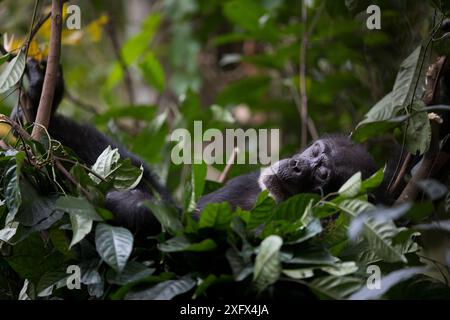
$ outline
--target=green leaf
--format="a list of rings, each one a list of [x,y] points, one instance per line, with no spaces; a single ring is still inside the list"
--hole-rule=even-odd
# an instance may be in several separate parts
[[[347,261],[349,262],[339,262],[333,265],[326,266],[320,267],[321,270],[326,272],[334,276],[343,276],[354,273],[358,270],[356,263],[352,261]]]
[[[123,285],[138,282],[143,279],[153,274],[156,269],[147,267],[141,263],[134,261],[129,261],[126,265],[122,272],[118,273],[114,270],[110,269],[107,274],[107,281],[112,284]]]
[[[41,277],[36,288],[36,292],[39,298],[40,297],[50,296],[53,290],[54,289],[58,289],[66,286],[66,280],[69,275],[63,271],[48,271]]]
[[[6,68],[0,77],[0,93],[3,93],[7,91],[17,84],[21,78],[23,74],[25,69],[26,59],[25,50],[20,50],[16,57],[11,60]]]
[[[131,106],[126,106],[116,107],[108,110],[96,115],[93,119],[94,123],[98,125],[107,124],[110,120],[115,119],[126,119],[128,118],[140,120],[150,121],[154,119],[157,109],[157,107],[153,105],[133,105]]]
[[[286,220],[292,222],[294,222],[301,219],[303,223],[308,221],[303,221],[308,210],[306,210],[311,203],[313,204],[317,202],[320,198],[320,196],[315,194],[298,194],[282,202],[275,210],[273,219]]]
[[[233,0],[225,3],[223,11],[224,15],[233,23],[245,29],[250,30],[258,30],[261,26],[258,20],[263,16],[265,12],[264,8],[260,6],[257,2],[250,0]]]
[[[349,297],[350,300],[364,300],[375,299],[379,298],[384,294],[389,291],[389,289],[398,284],[418,274],[426,272],[426,267],[415,267],[411,268],[408,268],[397,270],[381,278],[380,289],[364,287],[360,290]]]
[[[139,64],[139,67],[143,75],[145,81],[150,85],[160,92],[164,91],[165,83],[165,76],[164,71],[162,66],[156,57],[153,52],[147,52],[147,53]]]
[[[362,183],[362,179],[361,172],[357,172],[342,185],[338,192],[339,194],[340,195],[346,198],[351,198],[359,194],[361,187]]]
[[[4,55],[0,57],[0,65],[1,65],[7,61],[8,61],[9,57],[10,59],[11,53],[7,52],[9,53],[7,53]]]
[[[102,221],[102,219],[97,213],[93,205],[85,198],[79,198],[71,196],[61,196],[56,202],[56,209],[66,212],[70,214],[77,215],[84,217],[85,219],[89,219],[95,221]]]
[[[381,169],[380,169],[375,173],[371,176],[362,182],[360,190],[361,193],[377,188],[383,182],[384,178],[385,167]]]
[[[369,247],[373,254],[374,252],[378,258],[383,259],[388,262],[400,262],[407,263],[407,259],[403,253],[403,249],[401,245],[393,245],[393,239],[398,233],[400,231],[391,220],[386,221],[380,220],[375,217],[370,217],[364,223],[364,227],[363,236],[368,242]]]
[[[408,106],[414,99],[414,92],[416,89],[415,95],[419,95],[421,93],[416,90],[421,88],[421,86],[417,84],[421,76],[422,69],[424,69],[421,65],[424,58],[425,53],[425,49],[423,46],[419,46],[404,60],[400,66],[400,69],[397,75],[392,93],[392,106],[395,108],[399,106],[404,107]]]
[[[106,179],[117,166],[120,159],[120,155],[117,148],[113,149],[109,145],[99,156],[94,164],[91,169],[100,176]],[[92,180],[98,183],[102,181],[94,175],[90,173]]]
[[[119,164],[114,170],[111,176],[112,176],[114,180],[113,185],[115,189],[122,190],[130,190],[135,188],[140,182],[142,178],[144,170],[142,165],[138,168],[132,164],[130,159],[126,159],[119,162]]]
[[[250,219],[248,222],[247,227],[249,229],[254,229],[267,222],[272,218],[273,214],[273,209],[276,205],[276,204],[273,198],[269,196],[267,189],[258,195],[256,202],[254,206],[251,210]]]
[[[163,231],[166,231],[173,235],[182,230],[183,226],[179,218],[180,214],[177,208],[173,207],[168,204],[163,202],[149,201],[145,201],[144,205],[150,209],[154,215],[161,225]]]
[[[121,227],[115,227],[102,223],[101,223],[96,226],[95,240],[97,251],[104,261],[111,267],[118,272],[121,272],[125,266],[133,248],[133,236],[129,230]]]
[[[371,108],[369,112],[365,115],[363,120],[358,124],[355,130],[352,134],[352,139],[358,142],[362,142],[369,138],[389,132],[398,127],[408,118],[406,115],[396,116],[401,107],[394,105],[392,99],[393,93],[391,92],[384,97]]]
[[[83,215],[79,215],[74,213],[69,213],[73,234],[72,239],[70,244],[69,247],[70,248],[82,240],[83,240],[86,235],[89,234],[92,229],[93,221],[92,219],[88,217]]]
[[[417,112],[425,109],[425,104],[421,101],[415,101],[411,106],[411,115],[408,120],[408,124],[406,128],[406,147],[409,152],[413,154],[417,153],[422,154],[428,149],[431,139],[431,127],[427,112]]]
[[[193,243],[189,241],[190,240],[183,236],[178,236],[173,238],[172,238],[165,242],[158,245],[158,249],[164,252],[180,252],[187,251],[198,252],[211,251],[217,248],[216,243],[211,239],[205,239],[198,243]]]
[[[296,279],[303,279],[310,278],[314,276],[314,268],[303,268],[299,269],[284,269],[283,272],[286,275],[291,278]]]
[[[201,280],[196,289],[193,296],[193,299],[197,299],[200,296],[206,292],[206,290],[212,286],[217,283],[224,283],[231,282],[233,281],[233,277],[229,275],[220,275],[218,278],[215,274],[211,274],[206,277],[206,278]]]
[[[189,213],[195,210],[198,199],[202,196],[204,188],[207,171],[207,165],[203,161],[199,164],[192,164],[191,181],[192,190],[190,196],[190,200],[187,208],[186,209]]]
[[[13,222],[4,228],[0,230],[0,241],[8,242],[12,237],[16,234],[19,223],[17,222]]]
[[[358,278],[354,277],[340,276],[326,276],[315,279],[307,284],[320,299],[334,299],[339,300],[344,299],[353,293],[360,288],[362,284],[362,280]]]
[[[21,194],[25,195],[27,196],[22,198],[22,202],[19,210],[16,215],[15,220],[19,222],[25,226],[34,226],[44,221],[50,217],[55,210],[55,196],[49,196],[40,194],[36,188],[25,178],[20,180]]]
[[[280,276],[281,272],[280,249],[284,241],[278,236],[269,236],[261,242],[260,249],[255,261],[254,271],[253,282],[255,286],[259,292],[263,291],[266,287],[276,282]]]
[[[213,228],[217,230],[225,230],[229,227],[231,222],[232,214],[230,206],[228,202],[221,203],[211,203],[205,206],[200,217],[199,222],[199,228]]]
[[[71,254],[68,242],[67,244],[66,234],[64,230],[58,229],[52,229],[49,234],[50,239],[54,247],[60,252],[64,255],[69,257],[72,255]]]
[[[189,291],[195,286],[196,282],[189,276],[186,276],[182,278],[177,280],[170,280],[162,282],[149,289],[138,291],[134,291],[130,292],[126,295],[125,299],[130,300],[170,300],[179,295],[185,293]]]
[[[4,193],[5,198],[5,202],[8,208],[8,213],[6,217],[5,224],[6,225],[15,219],[17,213],[22,202],[22,197],[20,187],[20,179],[21,169],[25,156],[25,152],[18,152],[15,156],[14,163],[6,172],[4,178],[6,182],[6,187]]]

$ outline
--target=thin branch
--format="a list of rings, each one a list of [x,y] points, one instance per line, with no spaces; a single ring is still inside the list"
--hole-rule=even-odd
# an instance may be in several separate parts
[[[319,136],[317,128],[314,122],[310,116],[308,116],[307,124],[309,133],[311,136],[313,140],[315,140],[319,139]],[[295,104],[300,113],[301,107],[301,99],[299,94],[296,88],[290,83],[288,83],[288,87],[290,90]]]
[[[55,163],[55,165],[64,176],[73,184],[77,187],[81,189],[80,190],[86,198],[90,201],[92,200],[91,197],[91,196],[88,191],[81,186],[75,179],[65,168],[61,163],[60,161],[56,160]]]
[[[100,180],[104,182],[106,181],[106,179],[88,167],[80,162],[69,159],[63,158],[56,156],[53,158],[59,161],[70,163],[76,165],[78,164],[79,165],[84,169],[95,176]]]
[[[391,187],[388,190],[390,194],[398,194],[402,185],[402,183],[406,174],[409,170],[412,162],[412,156],[409,152],[406,156],[405,160],[404,160],[401,168]]]
[[[226,179],[237,156],[238,150],[238,149],[239,148],[235,147],[232,152],[222,173],[220,174],[218,182],[222,184],[223,183],[224,183]]]
[[[49,48],[49,52],[46,70],[42,92],[37,112],[36,120],[36,124],[33,128],[32,135],[33,139],[39,140],[43,129],[38,125],[42,125],[47,129],[49,124],[52,110],[52,106],[56,84],[58,71],[61,47],[62,17],[62,0],[52,0],[52,7],[51,34]]]
[[[301,19],[304,30],[300,48],[299,63],[300,61],[299,72],[299,88],[301,101],[300,112],[302,124],[301,131],[301,145],[302,149],[306,147],[308,138],[307,136],[308,124],[308,107],[307,103],[306,82],[306,49],[308,45],[308,35],[306,27],[307,25],[307,9],[306,0],[302,0],[301,11]]]

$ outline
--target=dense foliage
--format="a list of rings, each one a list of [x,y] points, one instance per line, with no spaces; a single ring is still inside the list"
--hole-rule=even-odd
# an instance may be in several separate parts
[[[98,109],[81,111],[71,102],[62,107],[73,116],[86,119],[87,113],[95,125],[126,145],[154,166],[182,205],[182,213],[162,202],[147,203],[162,226],[162,233],[148,239],[137,239],[125,228],[113,225],[111,213],[103,207],[105,194],[110,189],[133,189],[141,179],[143,171],[120,157],[116,149],[107,148],[92,167],[86,167],[66,148],[45,133],[39,141],[33,141],[24,133],[15,138],[9,134],[2,136],[13,148],[0,152],[0,299],[6,299],[173,299],[271,298],[371,299],[450,298],[448,283],[450,267],[450,195],[447,184],[430,179],[420,182],[425,196],[419,201],[391,207],[375,206],[368,201],[367,193],[383,182],[385,155],[377,146],[373,150],[381,170],[365,181],[358,172],[335,193],[327,195],[300,194],[278,204],[265,192],[261,192],[253,209],[232,211],[228,203],[209,204],[197,222],[190,217],[200,195],[216,190],[220,185],[207,179],[207,164],[181,166],[170,163],[171,144],[168,138],[172,129],[183,127],[192,130],[194,120],[202,120],[204,126],[222,129],[236,127],[282,127],[283,155],[290,155],[299,148],[300,121],[298,114],[298,55],[304,26],[300,20],[299,1],[281,0],[177,1],[165,0],[143,20],[141,29],[122,44],[121,53],[126,65],[139,76],[137,80],[151,87],[156,98],[152,105],[138,101],[128,106],[125,90],[117,90],[126,76],[112,53],[100,52],[102,45],[83,36],[79,42],[71,43],[69,34],[62,52],[67,88],[88,100],[101,99]],[[308,9],[311,20],[306,64],[309,113],[320,132],[352,132],[354,141],[363,142],[375,137],[393,137],[404,142],[407,152],[422,154],[429,148],[431,130],[424,103],[420,100],[426,66],[431,63],[431,53],[446,54],[448,49],[435,30],[450,9],[443,1],[379,1],[383,11],[383,30],[370,32],[364,26],[365,9],[369,1],[325,1],[312,1]],[[2,112],[6,114],[17,101],[17,95],[10,94],[22,79],[26,59],[24,50],[18,50],[13,60],[1,59],[5,67],[0,80],[0,91],[7,99],[2,102]],[[81,290],[71,290],[67,287],[73,265],[81,267]],[[374,270],[369,266],[377,266],[381,272],[381,290],[369,290],[367,284]],[[26,26],[30,18],[10,0],[0,4],[16,16],[24,16]],[[250,121],[239,119],[234,112],[238,107],[250,109]],[[93,1],[97,14],[86,14],[93,22],[106,7],[101,1]],[[236,164],[231,171],[231,177],[256,168]],[[65,165],[68,175],[55,168],[56,160]],[[0,25],[21,32],[20,21],[13,26]],[[1,117],[1,126],[10,128],[9,119]],[[121,4],[112,5],[112,11],[121,12]],[[39,44],[45,43],[43,33],[37,35]]]

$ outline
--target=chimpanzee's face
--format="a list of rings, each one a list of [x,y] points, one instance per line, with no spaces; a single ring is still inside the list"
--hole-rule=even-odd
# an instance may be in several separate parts
[[[283,200],[295,194],[302,193],[313,193],[326,194],[335,191],[355,173],[360,171],[365,179],[375,172],[376,168],[372,158],[362,146],[354,144],[349,138],[340,136],[320,139],[315,142],[302,152],[290,158],[282,160],[261,172],[260,182],[279,200]]]

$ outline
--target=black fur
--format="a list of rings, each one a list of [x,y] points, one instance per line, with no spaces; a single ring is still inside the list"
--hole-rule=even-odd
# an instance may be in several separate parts
[[[173,203],[168,190],[162,185],[149,167],[140,158],[112,140],[88,124],[81,124],[61,115],[53,114],[49,126],[49,132],[52,137],[71,149],[88,165],[94,164],[101,152],[110,145],[113,148],[117,148],[122,158],[129,158],[134,166],[144,166],[143,178],[135,190],[127,191],[110,191],[106,196],[105,207],[113,213],[117,223],[126,227],[138,234],[144,233],[146,234],[158,232],[159,224],[148,209],[142,206],[142,200],[153,200],[156,192],[163,201]],[[45,62],[40,64],[33,60],[28,60],[26,74],[29,81],[29,87],[27,91],[29,102],[28,108],[25,112],[32,119],[27,119],[34,122],[42,89],[45,71]],[[54,114],[62,99],[64,88],[64,82],[60,68],[52,109]],[[14,109],[11,116],[15,120],[26,118],[21,110]]]
[[[324,195],[336,191],[354,174],[358,171],[362,173],[362,178],[366,179],[376,172],[377,168],[373,159],[363,146],[353,143],[347,136],[329,136],[318,140],[302,152],[297,154],[290,158],[282,160],[270,167],[245,175],[239,176],[229,181],[225,186],[210,194],[205,195],[199,200],[198,207],[200,212],[207,203],[228,201],[233,208],[239,207],[247,211],[252,208],[258,195],[265,187],[277,201],[282,201],[296,194],[303,193],[318,193]]]

